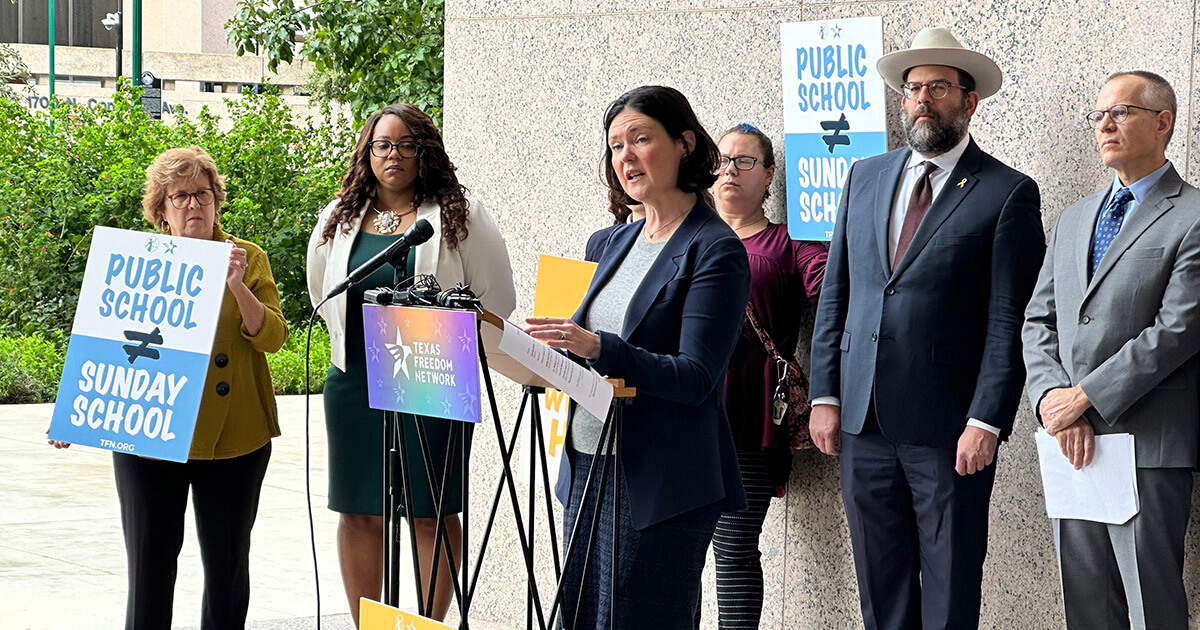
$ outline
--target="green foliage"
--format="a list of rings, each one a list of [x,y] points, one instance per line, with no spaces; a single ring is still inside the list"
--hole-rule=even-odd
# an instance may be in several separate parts
[[[17,337],[0,337],[0,404],[38,403],[52,401],[56,395],[65,355],[65,338],[61,334],[48,337],[38,335]]]
[[[273,383],[276,394],[304,394],[305,354],[305,347],[307,339],[307,326],[293,328],[288,340],[280,351],[267,356]],[[310,368],[309,390],[314,394],[322,392],[330,359],[330,338],[319,319],[313,329],[309,364]]]
[[[15,100],[20,96],[12,84],[25,85],[23,91],[29,94],[33,94],[32,76],[22,57],[10,46],[4,43],[0,43],[0,97]]]
[[[310,84],[317,87],[313,97],[334,100],[348,105],[357,123],[384,106],[396,102],[408,102],[421,108],[440,124],[443,90],[444,0],[318,0],[312,5],[300,6],[293,0],[239,0],[236,15],[225,24],[239,55],[249,53],[265,56],[272,72],[282,63],[292,63],[297,57],[314,62],[316,74]]]
[[[0,404],[22,404],[52,402],[56,396],[66,353],[67,337],[60,332],[47,337],[40,334],[8,336],[0,335]],[[284,347],[279,352],[266,355],[275,391],[278,395],[303,394],[306,329],[295,329]],[[321,393],[330,361],[330,337],[319,321],[312,334],[310,387],[313,394]]]
[[[306,320],[310,309],[304,275],[306,244],[318,212],[336,194],[353,142],[353,129],[326,111],[323,120],[295,122],[291,111],[274,90],[227,101],[230,113],[225,122],[203,109],[195,121],[183,119],[172,125],[148,119],[140,104],[140,89],[123,83],[113,97],[113,108],[74,106],[59,100],[49,112],[32,112],[10,99],[0,99],[0,206],[0,304],[0,334],[69,331],[94,226],[101,225],[140,230],[150,229],[141,212],[146,167],[165,149],[196,144],[208,150],[226,179],[227,198],[220,220],[227,232],[258,243],[269,255],[287,320],[295,326]]]

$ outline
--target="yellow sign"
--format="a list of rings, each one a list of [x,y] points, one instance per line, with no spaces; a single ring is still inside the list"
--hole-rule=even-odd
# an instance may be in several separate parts
[[[453,630],[452,627],[366,598],[360,598],[360,630]]]
[[[541,254],[538,261],[533,317],[571,317],[582,302],[597,266],[595,263]]]

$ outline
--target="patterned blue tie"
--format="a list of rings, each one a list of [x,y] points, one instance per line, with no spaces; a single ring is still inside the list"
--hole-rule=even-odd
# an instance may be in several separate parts
[[[1111,198],[1100,216],[1095,234],[1091,262],[1091,274],[1095,274],[1102,260],[1122,226],[1126,211],[1126,205],[1134,198],[1132,192],[1127,188],[1122,187]]]

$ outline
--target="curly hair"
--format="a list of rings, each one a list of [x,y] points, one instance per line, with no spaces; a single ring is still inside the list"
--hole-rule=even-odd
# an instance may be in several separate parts
[[[331,240],[339,225],[344,232],[349,231],[350,221],[363,212],[367,204],[375,195],[378,182],[371,168],[371,156],[368,144],[380,119],[386,115],[397,115],[404,123],[420,148],[417,156],[418,166],[413,203],[414,210],[427,201],[437,202],[440,206],[443,239],[449,248],[454,249],[468,236],[467,224],[469,203],[466,197],[467,189],[457,180],[456,168],[447,155],[441,135],[432,119],[420,109],[410,104],[403,103],[390,105],[369,117],[363,126],[351,158],[349,169],[343,180],[338,203],[323,228],[319,245]]]
[[[715,172],[719,163],[719,151],[717,145],[701,124],[685,96],[673,88],[661,86],[642,86],[626,92],[609,105],[604,117],[605,139],[616,116],[628,108],[660,122],[670,137],[676,140],[684,139],[684,131],[692,131],[695,137],[695,144],[680,163],[676,186],[681,190],[698,194],[711,205],[711,197],[706,192],[716,180]],[[612,164],[612,150],[607,141],[602,166],[609,193],[610,210],[617,223],[623,223],[631,213],[628,206],[640,204],[625,192]]]
[[[169,232],[165,219],[165,206],[167,191],[170,185],[177,181],[189,179],[202,175],[208,179],[213,190],[215,209],[215,225],[220,226],[220,209],[226,197],[223,177],[219,174],[215,161],[205,150],[197,146],[170,149],[158,155],[146,171],[145,193],[142,200],[143,216],[156,228],[165,233]]]

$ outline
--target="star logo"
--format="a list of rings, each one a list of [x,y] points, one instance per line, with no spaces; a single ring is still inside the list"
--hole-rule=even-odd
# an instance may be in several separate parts
[[[834,38],[840,38],[841,32],[842,29],[840,25],[834,25],[831,30]]]
[[[379,329],[379,335],[381,336],[386,335],[387,331],[387,324],[385,320],[381,319],[377,321],[377,325]]]
[[[469,352],[473,344],[473,341],[469,335],[465,332],[462,332],[459,337],[459,341],[461,345],[461,352],[465,353]]]
[[[439,340],[443,338],[445,333],[445,328],[444,323],[441,319],[434,321],[434,333],[435,337]]]
[[[175,251],[177,245],[174,241],[168,240],[164,245],[164,252],[168,254],[173,254]]]
[[[448,400],[444,400],[442,404],[443,412],[448,416],[452,415],[453,409],[451,402]]]
[[[466,410],[469,411],[473,409],[478,403],[478,398],[469,386],[459,393],[459,396],[463,403]]]
[[[370,362],[378,362],[379,358],[380,349],[374,340],[372,340],[371,345],[367,349],[367,357]]]
[[[396,396],[396,400],[398,404],[402,405],[406,405],[405,395],[405,391],[399,387],[394,388],[394,392]]]
[[[388,343],[384,345],[393,358],[394,362],[393,369],[393,378],[396,378],[402,371],[406,379],[410,378],[407,365],[407,360],[412,353],[412,348],[403,344],[401,331],[397,329],[395,343]]]

